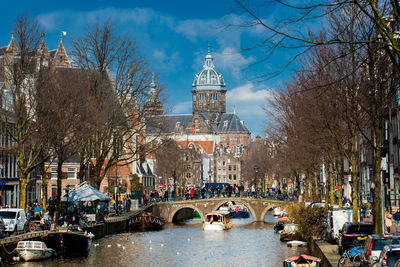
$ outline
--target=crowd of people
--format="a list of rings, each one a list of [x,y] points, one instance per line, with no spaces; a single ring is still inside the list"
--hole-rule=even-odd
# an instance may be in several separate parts
[[[167,201],[173,201],[197,199],[228,197],[243,197],[262,198],[295,200],[297,196],[296,192],[292,193],[282,192],[279,188],[274,191],[270,190],[266,192],[262,192],[262,190],[256,190],[254,186],[245,188],[243,185],[236,185],[224,184],[211,184],[201,187],[188,186],[185,190],[178,187],[175,190],[173,186],[166,189],[154,190],[147,192],[143,192],[140,202],[141,204],[146,205],[150,202]]]

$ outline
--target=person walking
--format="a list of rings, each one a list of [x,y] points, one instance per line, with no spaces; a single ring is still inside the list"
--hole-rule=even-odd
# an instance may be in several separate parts
[[[387,232],[388,233],[392,232],[391,231],[392,223],[392,214],[387,210],[385,213],[385,224]]]
[[[396,232],[397,234],[398,230],[398,226],[400,225],[400,208],[399,208],[394,215],[393,218],[395,220]]]

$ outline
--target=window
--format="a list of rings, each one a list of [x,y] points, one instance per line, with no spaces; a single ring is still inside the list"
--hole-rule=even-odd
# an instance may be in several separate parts
[[[186,176],[186,178],[190,179],[191,177],[191,173],[187,173]]]
[[[229,180],[232,180],[232,176],[233,175],[229,174]]]
[[[233,165],[233,170],[236,171],[236,165]]]
[[[67,168],[67,179],[75,179],[76,177],[76,169],[74,168]]]
[[[51,175],[51,179],[56,179],[57,177],[57,173],[52,172]]]
[[[57,195],[57,185],[56,184],[52,184],[51,187],[51,194],[52,198],[55,198]]]
[[[232,166],[230,165],[229,165],[228,170],[231,171],[232,170]]]
[[[57,172],[57,168],[53,167],[51,168],[51,172]]]
[[[222,163],[223,166],[226,166],[226,164],[224,160]]]
[[[234,180],[238,179],[237,178],[236,174],[234,174],[233,177]]]

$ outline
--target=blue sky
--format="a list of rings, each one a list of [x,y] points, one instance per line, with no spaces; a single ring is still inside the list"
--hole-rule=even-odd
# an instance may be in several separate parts
[[[289,70],[276,78],[260,82],[254,78],[279,68],[291,58],[291,52],[275,54],[266,61],[259,62],[268,51],[259,50],[245,53],[244,49],[258,42],[263,35],[262,28],[245,28],[225,27],[229,24],[240,24],[245,19],[241,15],[230,12],[235,4],[231,0],[203,1],[173,0],[135,0],[125,1],[83,0],[55,1],[43,0],[41,1],[19,1],[17,6],[9,1],[2,3],[2,15],[0,19],[0,46],[7,45],[15,18],[22,12],[27,11],[32,15],[36,16],[46,31],[46,41],[50,50],[57,47],[61,30],[68,33],[63,39],[65,46],[69,48],[71,38],[80,36],[87,25],[93,22],[108,19],[117,27],[119,33],[126,33],[137,42],[141,53],[147,60],[152,69],[158,76],[158,82],[164,85],[167,109],[173,113],[191,114],[191,92],[194,75],[202,69],[204,57],[210,44],[216,68],[223,76],[227,85],[227,112],[235,112],[245,123],[254,136],[258,134],[263,135],[266,117],[261,107],[267,104],[267,100],[271,95],[288,76]],[[266,6],[263,11],[266,20],[274,20],[282,11],[272,6]]]

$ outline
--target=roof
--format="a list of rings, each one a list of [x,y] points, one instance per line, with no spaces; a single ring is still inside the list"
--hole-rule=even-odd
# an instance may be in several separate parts
[[[24,211],[23,209],[17,208],[4,208],[0,209],[0,211],[9,211],[13,212]]]
[[[196,150],[201,152],[203,154],[211,155],[214,151],[214,141],[210,140],[211,141],[178,141],[176,142],[184,147],[188,147],[190,144],[194,144],[196,148]]]
[[[148,163],[146,162],[148,161],[139,161],[141,162],[137,162],[137,171],[139,175],[145,175],[152,176],[153,174],[151,169]]]
[[[250,132],[244,124],[239,118],[236,114],[226,113],[224,113],[221,117],[220,123],[219,123],[217,131],[219,133],[250,133]]]
[[[229,211],[219,210],[215,210],[217,211],[213,211],[211,212],[206,214],[206,216],[214,214],[221,215],[225,215],[225,216],[231,213]]]
[[[221,74],[215,70],[215,67],[213,63],[213,58],[209,51],[209,53],[205,56],[205,61],[203,67],[203,68],[199,73],[195,75],[195,78],[193,84],[191,85],[197,89],[206,90],[225,90],[224,87],[226,86],[223,78]]]
[[[67,200],[67,195],[64,195],[63,200],[64,201],[72,201],[70,202],[77,201],[106,201],[110,200],[110,197],[100,192],[100,191],[84,182],[83,184],[79,185],[76,189],[69,192],[68,194],[68,198]]]
[[[160,125],[155,122],[159,121],[164,123],[163,126],[165,127],[162,132],[169,133],[183,133],[185,128],[192,122],[193,115],[185,115],[162,115],[152,118],[154,125]],[[236,114],[227,113],[223,113],[220,121],[217,127],[216,132],[220,134],[227,133],[251,133],[244,124],[239,118]],[[158,128],[150,126],[145,129],[148,134],[154,134],[159,132]],[[210,134],[212,131],[212,126],[207,122],[207,118],[203,113],[199,113],[200,118],[205,121],[210,130]]]
[[[152,125],[160,125],[157,121],[161,123],[162,123],[163,131],[161,132],[170,133],[183,133],[184,131],[184,127],[185,127],[190,123],[192,119],[192,115],[162,115],[158,116],[152,117]],[[146,127],[146,131],[148,134],[157,133],[161,130],[154,126],[149,125],[151,126]]]

